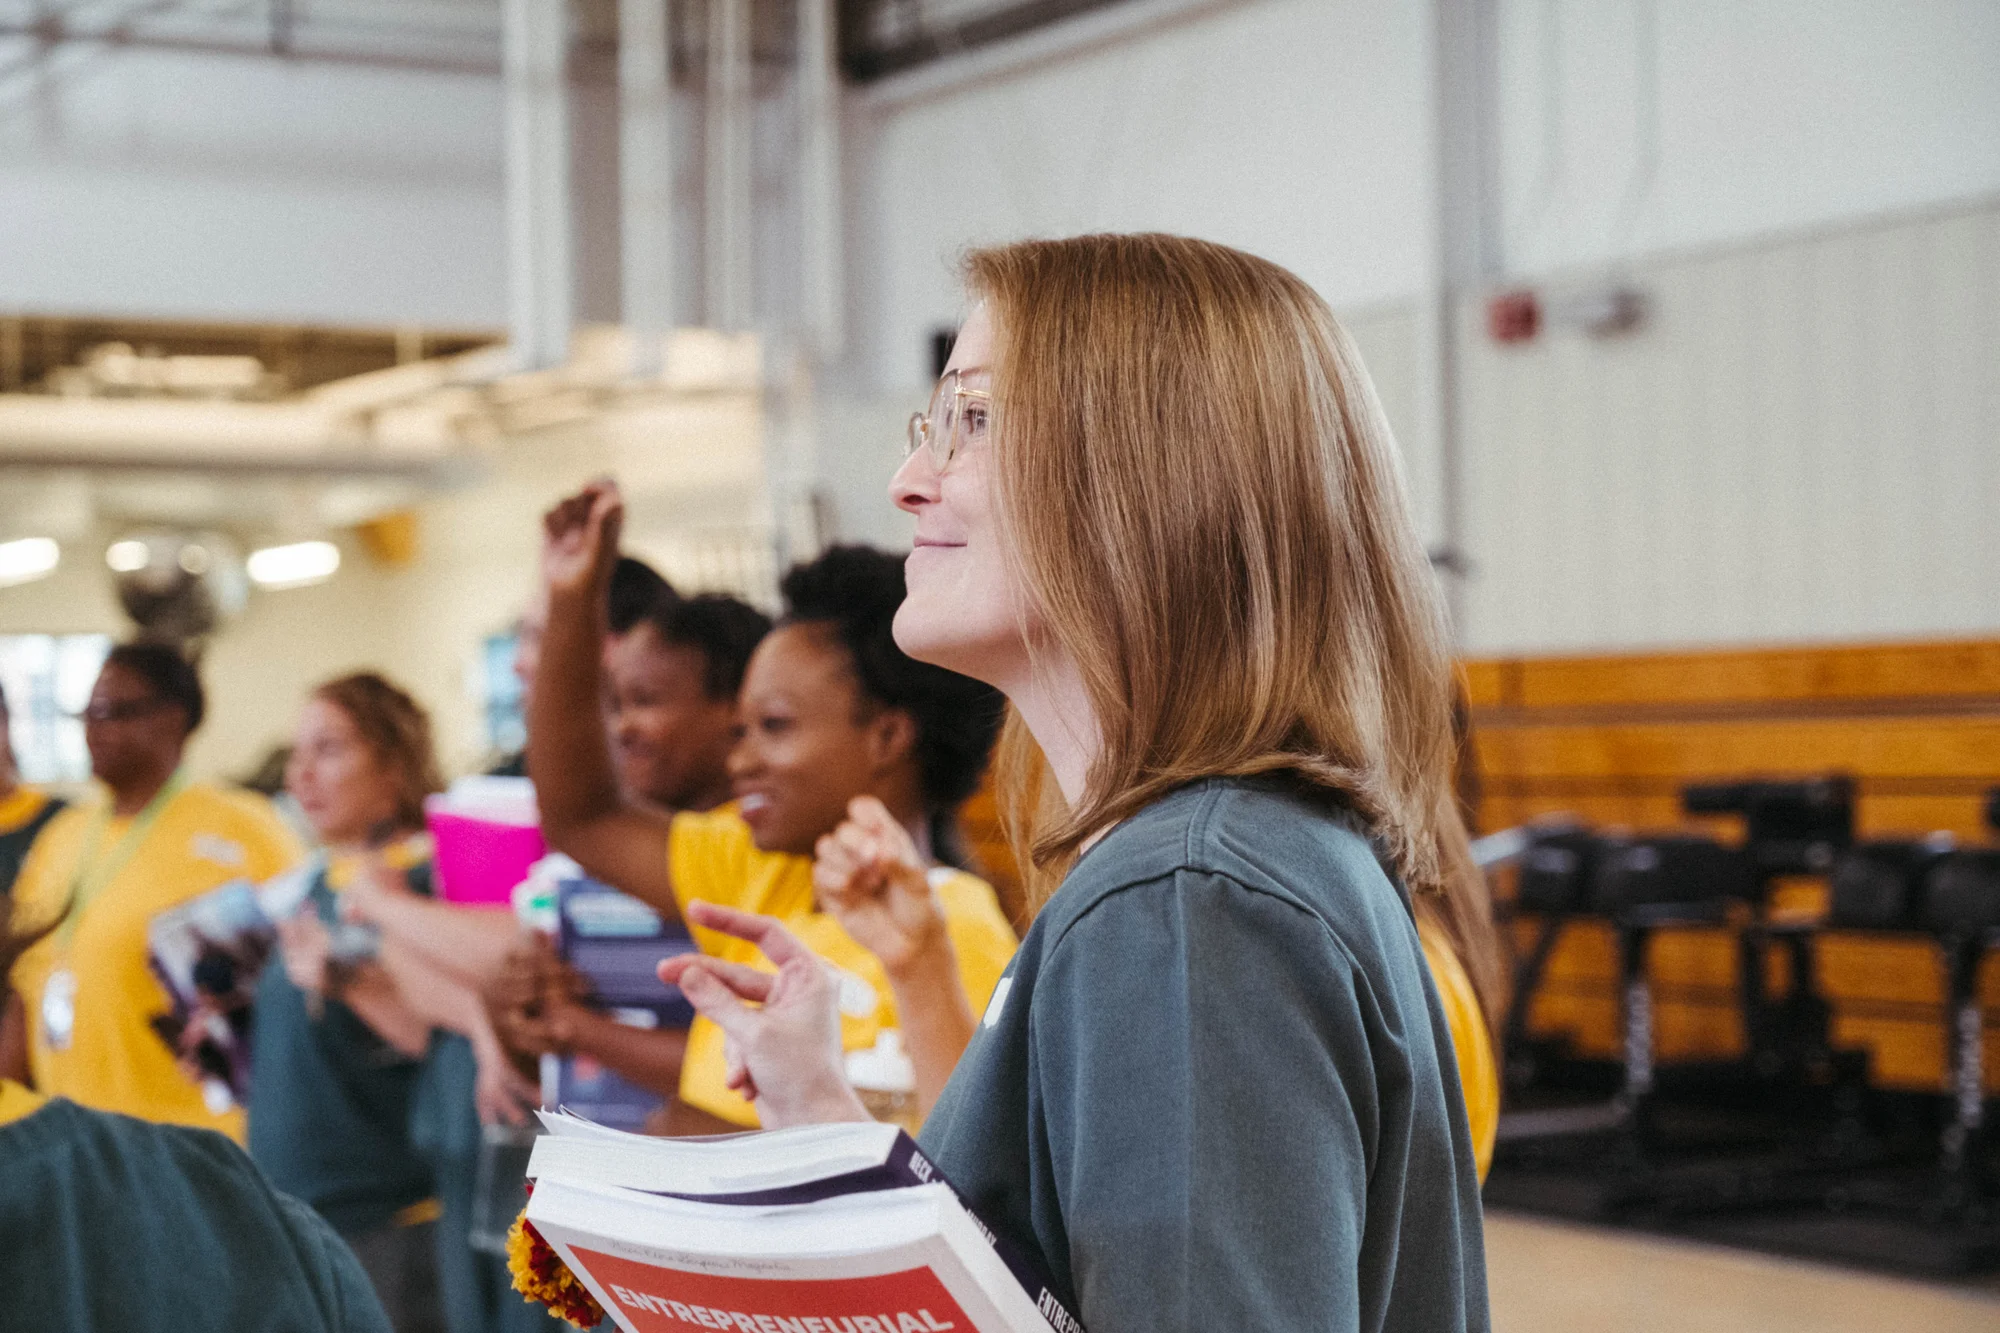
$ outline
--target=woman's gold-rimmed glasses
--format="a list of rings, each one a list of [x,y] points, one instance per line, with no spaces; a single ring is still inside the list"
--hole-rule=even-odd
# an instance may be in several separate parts
[[[940,380],[927,410],[912,415],[909,422],[905,457],[913,456],[919,449],[927,450],[933,469],[941,475],[963,447],[983,440],[988,430],[993,396],[988,391],[964,387],[960,371],[948,371]]]

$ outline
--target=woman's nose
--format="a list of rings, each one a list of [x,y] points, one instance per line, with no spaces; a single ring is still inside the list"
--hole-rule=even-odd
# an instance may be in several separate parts
[[[890,499],[901,509],[912,514],[919,513],[923,505],[937,502],[939,477],[932,464],[927,450],[918,449],[907,456],[892,478],[889,488]]]

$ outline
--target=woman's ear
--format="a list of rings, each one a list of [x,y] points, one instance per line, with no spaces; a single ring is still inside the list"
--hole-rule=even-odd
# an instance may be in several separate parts
[[[865,724],[869,758],[874,769],[880,771],[913,758],[918,740],[918,727],[912,715],[901,708],[882,708]]]

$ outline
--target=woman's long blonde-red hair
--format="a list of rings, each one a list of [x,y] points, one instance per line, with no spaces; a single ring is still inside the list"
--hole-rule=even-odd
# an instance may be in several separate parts
[[[1009,557],[1052,643],[1077,666],[1102,736],[1081,800],[1066,807],[1039,775],[1018,726],[1002,757],[1002,804],[1032,880],[1047,889],[1088,838],[1183,784],[1207,776],[1289,772],[1357,809],[1427,917],[1449,936],[1491,1015],[1503,1005],[1502,967],[1486,889],[1471,861],[1453,793],[1452,664],[1440,595],[1411,517],[1389,429],[1355,349],[1322,299],[1282,267],[1221,245],[1165,235],[1098,235],[977,250],[966,259],[967,285],[995,317],[995,474]]]

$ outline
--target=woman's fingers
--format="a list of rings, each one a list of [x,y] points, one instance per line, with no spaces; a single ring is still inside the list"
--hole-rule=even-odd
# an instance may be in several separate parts
[[[856,862],[841,843],[831,835],[825,835],[816,842],[813,875],[814,885],[822,891],[843,889],[856,870]]]
[[[776,983],[776,976],[771,972],[753,967],[710,957],[702,959],[703,969],[725,985],[739,997],[751,1003],[765,1003]]]
[[[662,961],[655,970],[663,982],[681,987],[693,1002],[695,989],[711,984],[741,1000],[760,1005],[768,1000],[777,980],[773,973],[697,954],[683,954]]]
[[[859,796],[850,803],[849,811],[851,822],[873,839],[879,855],[919,864],[917,849],[908,832],[879,799],[872,796]]]
[[[724,907],[716,904],[698,900],[687,904],[687,916],[692,923],[736,937],[756,945],[774,963],[782,967],[787,961],[798,958],[810,959],[815,956],[794,934],[775,918]]]
[[[592,500],[586,518],[586,530],[593,546],[600,550],[616,547],[621,533],[624,509],[621,495],[615,483],[607,480],[586,490]]]
[[[699,1013],[722,1029],[726,1036],[742,1043],[754,1039],[761,1014],[744,1004],[732,988],[703,965],[685,969],[679,982],[683,993]]]

